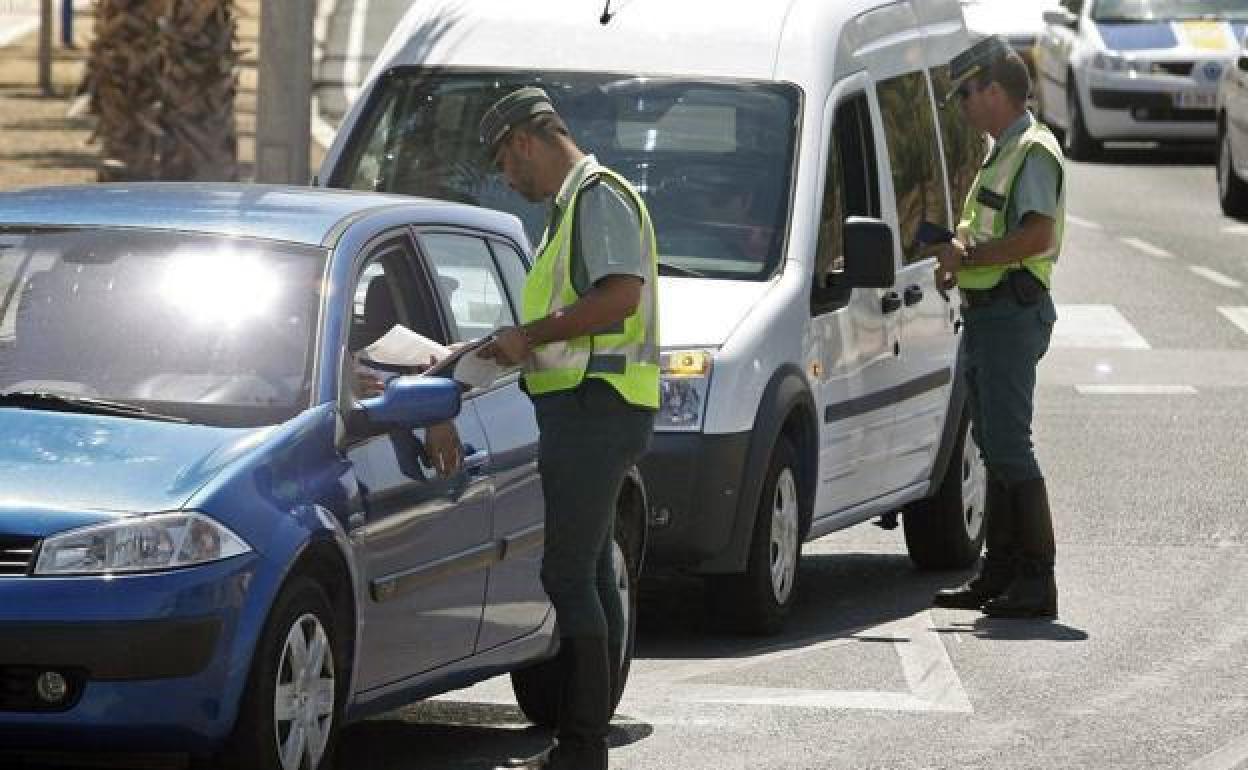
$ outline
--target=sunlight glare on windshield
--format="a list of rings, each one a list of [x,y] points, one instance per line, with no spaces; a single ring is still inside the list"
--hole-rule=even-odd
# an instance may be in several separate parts
[[[196,323],[220,323],[232,329],[242,322],[270,312],[281,288],[278,279],[271,269],[253,255],[229,251],[220,251],[212,253],[197,252],[174,255],[159,286],[160,294],[165,301],[183,310]]]

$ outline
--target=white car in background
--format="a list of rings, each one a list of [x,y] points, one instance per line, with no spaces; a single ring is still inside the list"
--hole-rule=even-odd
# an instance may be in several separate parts
[[[1061,0],[1061,8],[1044,14],[1048,26],[1035,51],[1042,92],[1042,119],[1065,132],[1065,147],[1071,159],[1095,158],[1105,140],[1151,140],[1167,142],[1212,142],[1217,137],[1216,104],[1218,84],[1228,67],[1234,66],[1239,42],[1248,28],[1248,0]]]
[[[1248,219],[1248,35],[1245,36],[1234,66],[1229,68],[1219,87],[1218,96],[1218,149],[1217,172],[1219,198],[1223,212],[1229,216]]]

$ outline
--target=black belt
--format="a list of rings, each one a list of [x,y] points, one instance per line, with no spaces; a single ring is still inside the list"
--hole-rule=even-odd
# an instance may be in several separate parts
[[[1025,305],[1033,304],[1039,294],[1049,290],[1027,269],[1007,271],[994,287],[983,289],[960,288],[960,292],[964,303],[967,307],[981,307],[989,305],[1003,298]],[[1027,286],[1020,287],[1019,283],[1025,283]],[[1024,291],[1020,297],[1020,288]]]

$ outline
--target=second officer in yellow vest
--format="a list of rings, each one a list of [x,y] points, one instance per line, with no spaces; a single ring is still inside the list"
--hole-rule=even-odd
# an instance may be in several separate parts
[[[627,181],[579,150],[544,90],[529,86],[508,94],[488,109],[481,121],[481,139],[510,186],[531,202],[551,201],[546,231],[524,289],[521,326],[501,330],[485,354],[522,366],[524,387],[534,402],[540,433],[539,466],[547,509],[541,579],[556,611],[561,641],[558,663],[563,677],[555,747],[527,766],[593,770],[607,767],[606,736],[624,650],[624,609],[620,603],[612,557],[615,501],[626,474],[648,446],[659,401],[659,368],[656,296],[657,276],[655,236],[644,201]]]
[[[1054,576],[1055,541],[1045,482],[1033,451],[1031,428],[1037,364],[1048,348],[1056,313],[1049,291],[1053,269],[1059,255],[1065,220],[1065,183],[1061,150],[1052,133],[1025,108],[1031,85],[1026,66],[1001,38],[993,36],[981,40],[951,62],[953,89],[947,101],[956,100],[968,125],[993,137],[994,146],[978,174],[965,203],[956,239],[939,255],[939,281],[958,285],[963,301],[964,334],[961,354],[966,362],[972,429],[988,471],[986,554],[978,575],[965,585],[936,594],[937,606],[981,609],[995,617],[1056,617],[1057,591]]]

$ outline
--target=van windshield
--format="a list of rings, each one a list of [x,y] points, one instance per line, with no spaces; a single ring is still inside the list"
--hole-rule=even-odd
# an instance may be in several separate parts
[[[539,242],[546,217],[545,205],[528,203],[491,167],[477,136],[480,117],[494,101],[518,86],[536,84],[546,89],[581,149],[630,180],[646,200],[655,227],[661,261],[677,269],[716,278],[765,281],[781,264],[788,221],[800,93],[793,85],[739,81],[650,78],[601,73],[427,71],[407,69],[388,73],[380,84],[351,143],[330,182],[330,186],[416,195],[465,202],[511,212],[522,220],[532,243]]]

